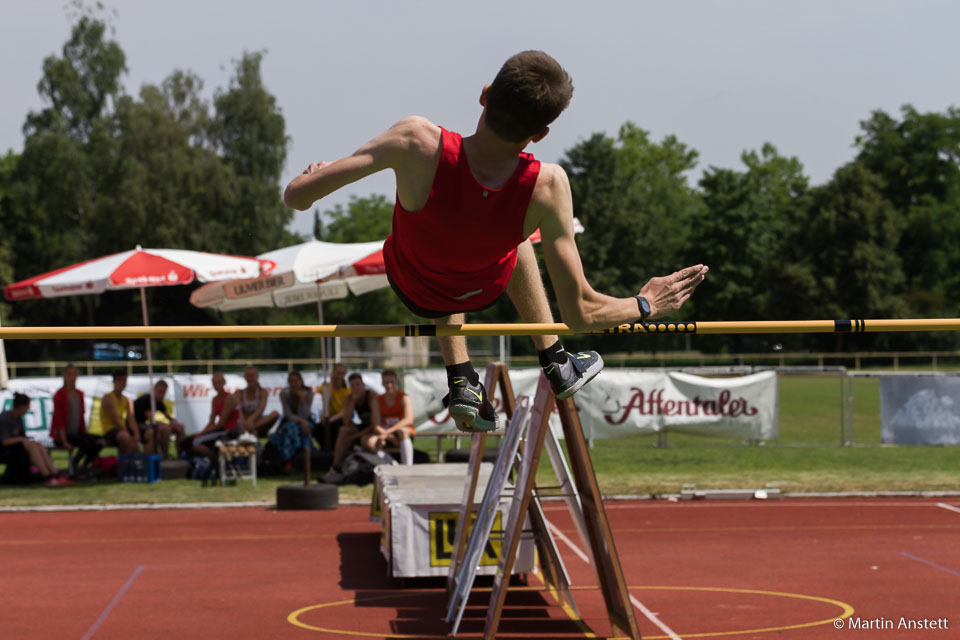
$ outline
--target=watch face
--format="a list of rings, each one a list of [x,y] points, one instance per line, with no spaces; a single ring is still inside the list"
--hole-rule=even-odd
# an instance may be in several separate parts
[[[648,301],[644,297],[638,296],[637,297],[641,313],[644,318],[651,313],[651,308]]]

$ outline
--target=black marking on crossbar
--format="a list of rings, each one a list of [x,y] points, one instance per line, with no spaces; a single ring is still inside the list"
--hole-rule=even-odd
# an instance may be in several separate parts
[[[856,332],[861,333],[865,332],[866,328],[865,320],[861,319],[855,319],[851,320],[835,320],[835,332]]]
[[[428,324],[419,324],[417,325],[404,325],[404,336],[407,337],[436,336],[436,325]]]
[[[600,333],[605,334],[648,334],[661,333],[665,334],[674,333],[696,333],[696,322],[690,321],[688,322],[647,322],[625,323],[609,329],[602,330]]]

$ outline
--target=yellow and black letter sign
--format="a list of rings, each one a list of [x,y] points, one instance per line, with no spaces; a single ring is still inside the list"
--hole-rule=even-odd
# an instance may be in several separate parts
[[[430,565],[437,567],[449,566],[454,549],[458,512],[430,512],[429,516],[430,540]],[[486,542],[479,562],[480,566],[497,565],[502,547],[502,513],[498,510],[495,514],[491,536]],[[476,518],[476,513],[472,513],[471,527]]]

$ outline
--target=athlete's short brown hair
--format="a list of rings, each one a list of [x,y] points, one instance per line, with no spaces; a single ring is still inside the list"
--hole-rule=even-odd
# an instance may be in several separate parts
[[[514,55],[504,63],[490,87],[487,95],[486,112],[486,123],[497,135],[511,142],[521,142],[537,134],[554,121],[569,104],[574,90],[571,78],[556,60],[542,51],[528,50]]]

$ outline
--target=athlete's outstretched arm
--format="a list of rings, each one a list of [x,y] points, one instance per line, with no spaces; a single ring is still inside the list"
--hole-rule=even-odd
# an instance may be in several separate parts
[[[635,298],[615,298],[595,291],[586,279],[574,237],[571,193],[568,177],[559,165],[543,163],[541,171],[543,188],[539,182],[532,201],[533,223],[539,222],[546,265],[557,295],[562,319],[574,331],[590,331],[639,320],[640,314]],[[653,278],[638,292],[650,302],[652,312],[650,318],[662,317],[679,309],[703,280],[708,270],[705,265],[696,265],[663,277]]]
[[[289,183],[284,194],[284,202],[288,207],[299,210],[306,210],[316,201],[346,185],[385,169],[394,169],[402,162],[405,155],[415,145],[417,134],[426,120],[413,115],[398,122],[385,132],[362,146],[351,155],[336,161],[311,163],[303,172]]]

